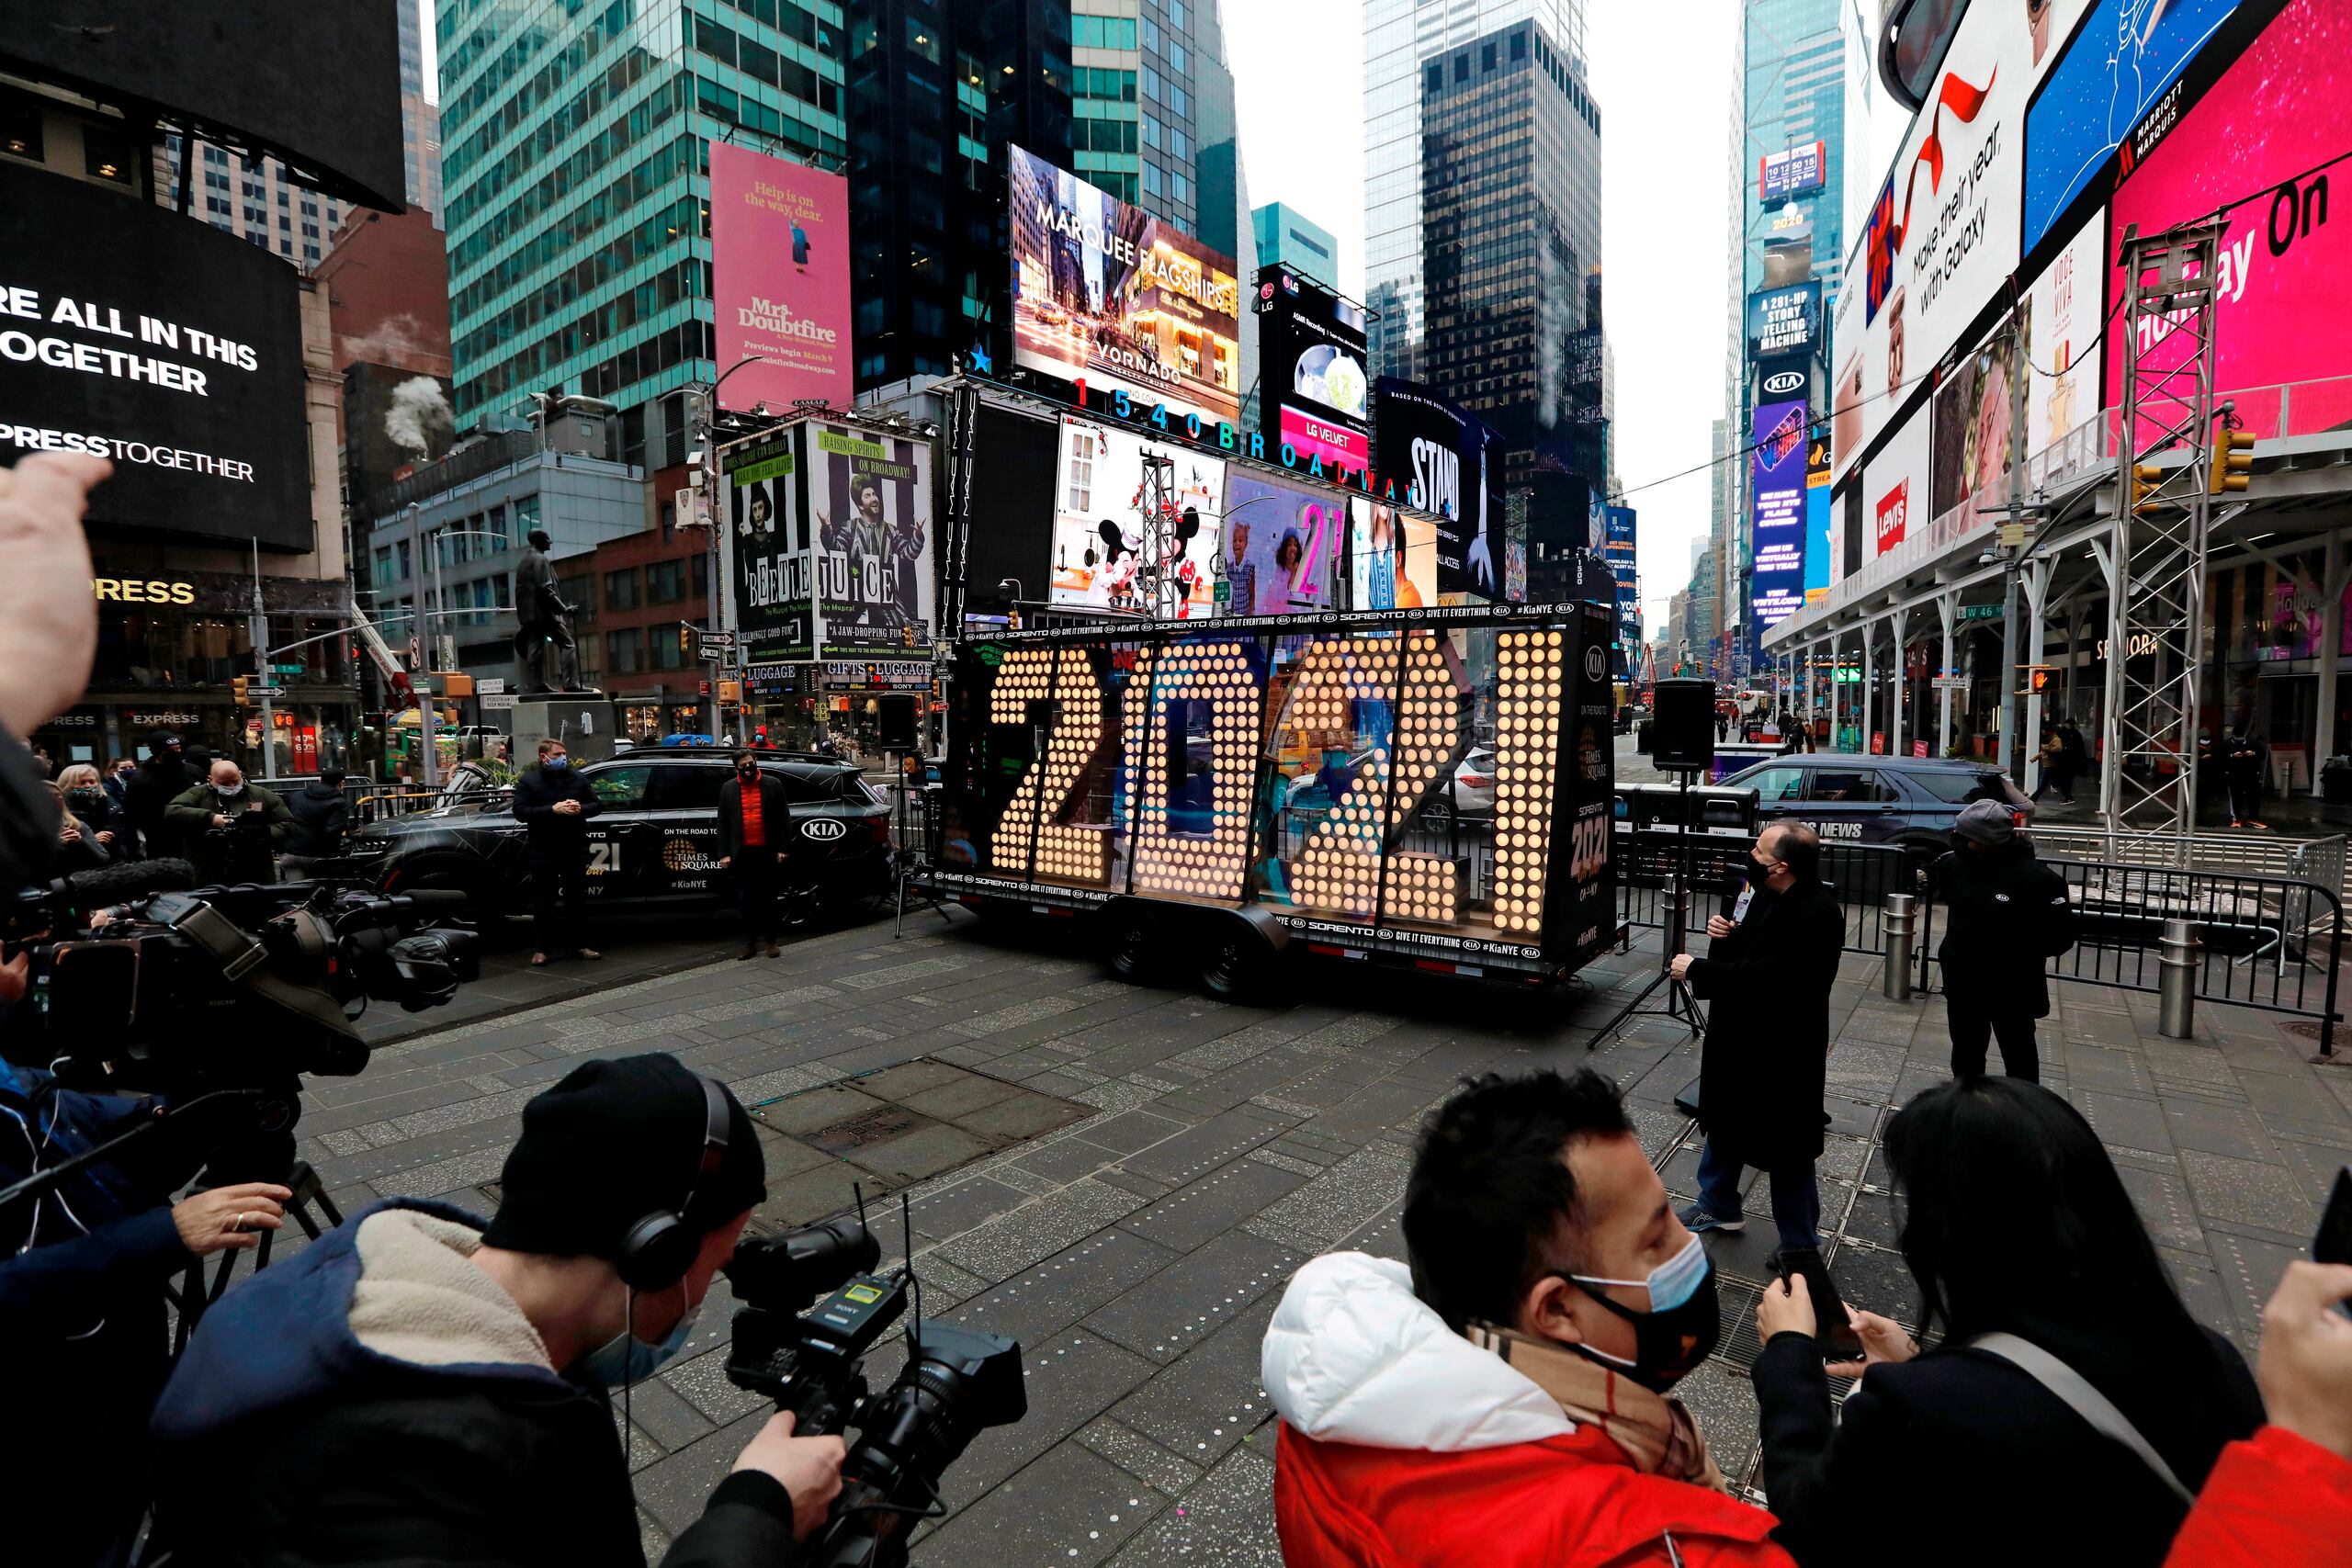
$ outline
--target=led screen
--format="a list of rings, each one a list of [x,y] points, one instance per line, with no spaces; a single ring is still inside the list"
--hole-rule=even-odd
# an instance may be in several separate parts
[[[1358,611],[1424,608],[1437,604],[1440,588],[1438,520],[1362,496],[1350,498],[1351,520],[1349,542],[1351,608]]]
[[[1148,439],[1135,432],[1067,416],[1062,422],[1056,498],[1050,600],[1056,604],[1155,615],[1170,620],[1215,615],[1227,464],[1189,446]]]
[[[1083,907],[1122,894],[1220,906],[1260,905],[1298,931],[1397,952],[1477,953],[1522,967],[1577,964],[1613,939],[1608,608],[1564,605],[1537,611],[1442,610],[1414,616],[1241,616],[1194,629],[1162,623],[1125,631],[1014,633],[960,650],[940,851],[944,882],[1048,888]]]

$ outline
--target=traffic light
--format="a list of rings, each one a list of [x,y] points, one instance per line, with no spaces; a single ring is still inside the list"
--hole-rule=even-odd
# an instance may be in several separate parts
[[[2164,470],[2155,464],[2136,464],[2132,470],[2132,511],[2134,515],[2146,515],[2152,513],[2159,503],[2151,498],[2164,479]]]
[[[2029,679],[2029,690],[2031,694],[2041,694],[2046,692],[2052,682],[2054,669],[2047,666],[2034,666],[2030,669]]]
[[[2257,439],[2254,433],[2234,429],[2225,429],[2218,433],[2218,440],[2213,447],[2209,494],[2218,496],[2228,492],[2244,491],[2249,489],[2254,458],[2251,451]]]
[[[240,707],[252,705],[249,692],[252,677],[241,674],[232,677],[232,684],[233,703]]]

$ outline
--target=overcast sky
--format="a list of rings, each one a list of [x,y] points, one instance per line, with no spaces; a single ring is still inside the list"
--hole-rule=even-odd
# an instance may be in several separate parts
[[[1603,257],[1606,329],[1614,353],[1618,473],[1639,513],[1638,556],[1647,629],[1663,626],[1667,596],[1687,581],[1691,540],[1705,532],[1711,489],[1706,472],[1658,484],[1665,476],[1709,462],[1711,423],[1721,405],[1724,361],[1730,78],[1738,9],[1732,0],[1703,0],[1673,7],[1668,28],[1657,7],[1616,2],[1587,7],[1592,85],[1603,117]],[[1250,202],[1284,201],[1331,231],[1341,243],[1340,287],[1361,297],[1363,259],[1363,176],[1360,0],[1226,0],[1227,46],[1235,78]]]

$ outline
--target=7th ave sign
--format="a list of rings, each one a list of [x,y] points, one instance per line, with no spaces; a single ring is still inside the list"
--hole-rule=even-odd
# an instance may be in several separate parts
[[[737,634],[732,630],[716,631],[696,629],[696,654],[698,660],[706,662],[731,662],[737,648]]]

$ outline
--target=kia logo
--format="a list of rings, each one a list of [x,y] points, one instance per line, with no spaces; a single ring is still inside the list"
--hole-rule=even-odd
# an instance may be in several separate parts
[[[800,831],[804,837],[813,840],[826,841],[839,840],[846,836],[847,829],[845,824],[837,818],[819,818],[801,823]]]
[[[1804,378],[1800,372],[1785,371],[1766,378],[1763,383],[1763,389],[1768,393],[1777,394],[1795,391],[1804,385]]]
[[[1598,681],[1602,677],[1606,668],[1604,654],[1597,644],[1586,648],[1584,658],[1584,668],[1589,680]]]

